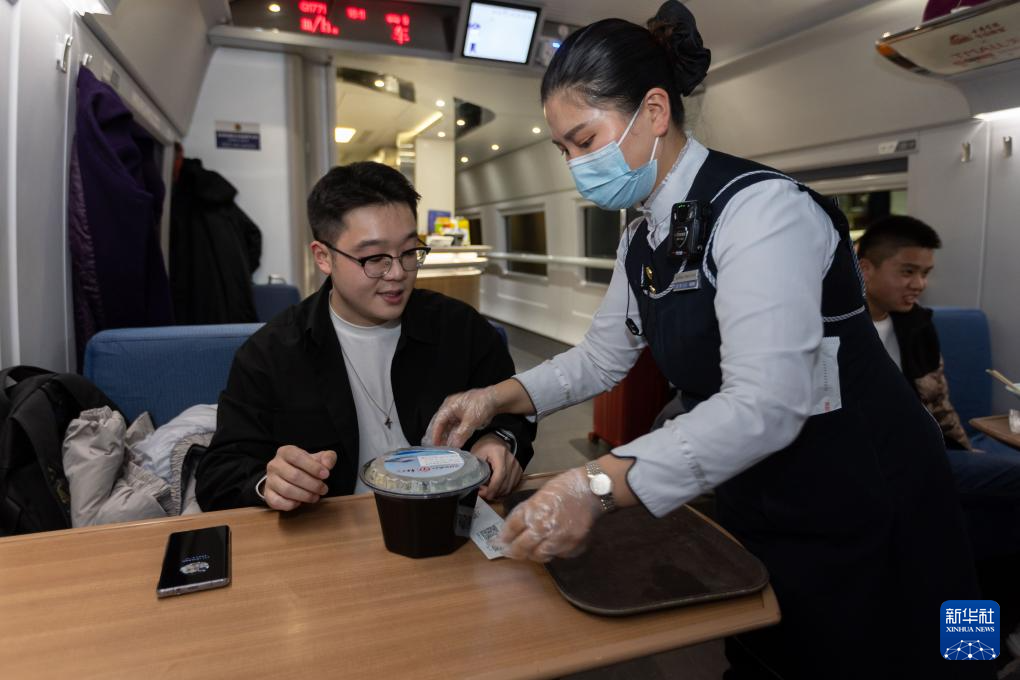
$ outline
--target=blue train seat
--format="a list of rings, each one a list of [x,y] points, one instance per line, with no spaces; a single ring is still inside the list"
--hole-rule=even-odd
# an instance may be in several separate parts
[[[84,375],[104,391],[120,408],[129,422],[144,411],[149,411],[156,426],[166,423],[188,407],[202,403],[217,404],[220,392],[225,386],[236,349],[262,324],[227,324],[219,325],[177,326],[106,330],[95,335],[86,346]]]

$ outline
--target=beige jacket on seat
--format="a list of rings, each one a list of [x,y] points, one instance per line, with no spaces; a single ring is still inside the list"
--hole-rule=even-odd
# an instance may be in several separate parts
[[[188,479],[176,478],[179,488],[175,489],[163,479],[140,465],[142,458],[132,449],[154,431],[149,414],[142,414],[129,427],[121,414],[107,407],[83,411],[79,417],[71,422],[65,434],[63,449],[63,463],[70,490],[72,526],[76,527],[170,516],[181,514],[181,507],[189,507]],[[174,455],[182,460],[189,446],[174,446]],[[180,461],[173,467],[180,476],[181,466]],[[191,503],[191,512],[197,511],[197,504]]]

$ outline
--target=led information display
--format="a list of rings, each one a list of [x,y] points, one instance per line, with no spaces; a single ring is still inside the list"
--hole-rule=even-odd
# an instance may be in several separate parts
[[[233,25],[306,34],[322,37],[439,51],[453,53],[459,11],[459,7],[376,0],[342,2],[315,0],[280,0],[274,3],[263,0],[237,0],[231,4]]]

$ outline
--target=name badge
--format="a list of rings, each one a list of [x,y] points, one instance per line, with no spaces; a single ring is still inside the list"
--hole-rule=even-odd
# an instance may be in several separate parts
[[[695,269],[688,271],[680,271],[675,275],[670,288],[675,292],[681,292],[685,291],[696,290],[700,288],[700,269]]]

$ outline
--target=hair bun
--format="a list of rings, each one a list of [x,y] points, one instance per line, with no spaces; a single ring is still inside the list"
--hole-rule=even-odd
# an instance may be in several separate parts
[[[672,61],[675,73],[682,95],[687,97],[702,82],[706,75],[711,62],[711,52],[704,45],[696,24],[695,18],[688,8],[676,0],[668,0],[663,3],[654,17],[648,20],[647,26],[653,35],[666,49]]]

